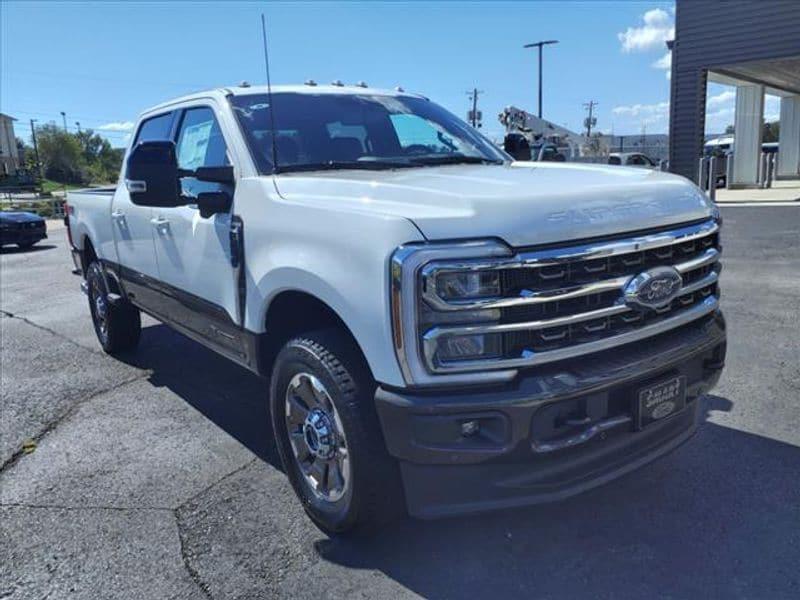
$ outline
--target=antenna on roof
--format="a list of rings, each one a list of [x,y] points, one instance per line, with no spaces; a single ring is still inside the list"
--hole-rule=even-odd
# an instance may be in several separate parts
[[[271,137],[273,174],[278,172],[278,166],[276,140],[276,131],[274,115],[274,104],[272,96],[269,63],[265,17],[262,12],[261,19],[264,53],[267,84],[267,91],[269,106]]]

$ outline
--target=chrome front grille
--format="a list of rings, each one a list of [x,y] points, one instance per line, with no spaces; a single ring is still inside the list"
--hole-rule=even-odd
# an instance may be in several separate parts
[[[424,301],[436,310],[451,315],[447,322],[421,331],[421,348],[428,370],[437,374],[526,367],[584,355],[650,337],[701,318],[717,309],[720,248],[718,223],[711,221],[619,239],[602,240],[576,245],[524,250],[509,258],[487,261],[432,262],[421,270],[419,283]],[[438,273],[464,269],[500,270],[503,296],[466,301],[445,301],[436,293],[434,281]],[[651,268],[671,266],[681,275],[681,286],[677,294],[668,304],[651,309],[634,308],[625,303],[623,289],[635,277]],[[498,355],[474,360],[440,360],[437,351],[444,336],[499,335]],[[474,316],[459,323],[458,311],[489,311],[492,320],[474,323]]]

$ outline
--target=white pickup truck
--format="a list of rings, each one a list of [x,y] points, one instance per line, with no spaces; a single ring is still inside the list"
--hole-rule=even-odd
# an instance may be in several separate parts
[[[141,310],[269,380],[269,411],[286,473],[312,520],[329,533],[369,527],[403,511],[424,518],[551,501],[591,488],[649,462],[690,438],[698,423],[698,397],[717,383],[726,355],[725,323],[719,308],[720,216],[696,186],[677,176],[641,169],[584,164],[515,162],[472,128],[423,96],[361,87],[307,85],[266,88],[243,86],[198,93],[148,109],[140,118],[116,188],[68,194],[68,231],[100,345],[111,354],[133,351],[138,342]]]

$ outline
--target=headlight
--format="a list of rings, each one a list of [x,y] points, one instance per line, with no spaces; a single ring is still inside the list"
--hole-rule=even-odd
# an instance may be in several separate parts
[[[501,295],[499,271],[483,271],[461,272],[446,272],[438,275],[435,282],[436,292],[443,300],[477,299]]]
[[[402,247],[396,251],[392,259],[392,324],[396,352],[405,378],[410,385],[449,385],[466,383],[506,381],[514,376],[515,371],[486,369],[460,373],[436,373],[437,365],[499,359],[503,353],[503,338],[501,334],[481,331],[463,332],[458,335],[441,335],[441,327],[454,325],[479,326],[499,323],[501,310],[483,306],[502,296],[502,279],[498,265],[514,255],[509,247],[495,240],[450,244],[425,244]]]

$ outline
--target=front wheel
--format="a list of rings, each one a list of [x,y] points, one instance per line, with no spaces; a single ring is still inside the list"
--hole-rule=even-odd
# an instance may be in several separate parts
[[[353,530],[370,530],[402,514],[404,506],[398,466],[387,453],[374,407],[374,383],[360,353],[348,336],[339,330],[332,329],[310,333],[289,341],[276,358],[270,388],[271,416],[279,453],[290,482],[308,514],[321,529],[330,534],[342,533]]]
[[[141,329],[141,322],[140,311],[130,303],[121,299],[112,304],[109,300],[105,277],[99,263],[96,261],[91,263],[87,271],[87,277],[89,304],[92,320],[97,337],[104,351],[109,354],[115,354],[131,350],[138,345]]]

